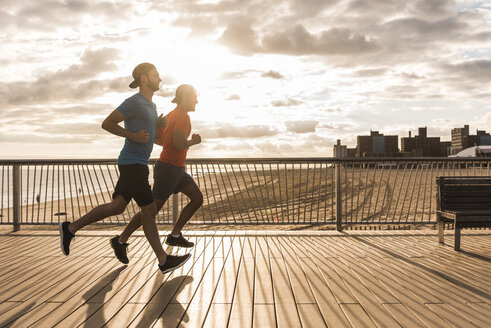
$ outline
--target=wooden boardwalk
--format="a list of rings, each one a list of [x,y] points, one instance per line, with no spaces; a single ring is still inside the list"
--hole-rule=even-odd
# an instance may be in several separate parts
[[[438,245],[436,231],[408,231],[348,231],[344,232],[240,231],[217,232],[191,231],[186,234],[197,244],[191,251],[193,258],[181,268],[169,274],[161,274],[146,239],[140,233],[130,240],[130,265],[122,265],[114,257],[108,241],[113,232],[87,231],[78,234],[72,245],[70,256],[66,257],[60,251],[58,233],[53,231],[22,231],[15,233],[0,233],[0,326],[23,327],[151,327],[409,327],[491,327],[491,234],[489,230],[463,231],[461,253],[454,252],[451,245],[454,236],[447,233],[445,246]],[[183,254],[186,250],[168,247],[168,252]]]

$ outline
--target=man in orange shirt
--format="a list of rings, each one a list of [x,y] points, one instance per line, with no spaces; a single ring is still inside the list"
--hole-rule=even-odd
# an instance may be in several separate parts
[[[198,101],[196,90],[191,85],[183,84],[177,88],[175,98],[171,101],[177,104],[176,108],[167,115],[167,127],[157,130],[155,142],[163,147],[160,157],[154,166],[154,184],[152,192],[158,212],[160,210],[171,194],[181,192],[190,198],[190,202],[182,209],[178,219],[175,223],[172,232],[167,236],[166,244],[173,246],[191,247],[195,244],[187,240],[182,236],[181,230],[203,203],[203,196],[198,186],[189,174],[184,169],[188,148],[201,142],[200,134],[193,134],[190,140],[187,139],[191,132],[191,124],[188,112],[193,112]],[[126,244],[131,234],[141,226],[141,212],[133,217],[117,240],[121,244]],[[126,248],[113,247],[117,258],[124,263],[128,263]]]

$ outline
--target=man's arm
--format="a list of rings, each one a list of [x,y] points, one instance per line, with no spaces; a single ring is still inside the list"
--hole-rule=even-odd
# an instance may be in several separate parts
[[[193,134],[191,140],[186,140],[186,135],[185,131],[176,129],[175,131],[174,129],[174,146],[179,150],[185,149],[190,147],[193,145],[199,144],[201,141],[201,137],[197,134]]]
[[[154,139],[154,143],[160,146],[163,146],[162,141],[162,133],[163,129],[156,128],[156,133]]]
[[[164,117],[161,113],[157,120],[156,129],[158,129],[166,127],[167,123],[167,119],[165,115]]]
[[[150,137],[149,132],[143,129],[135,133],[127,130],[120,126],[119,123],[125,120],[125,118],[122,113],[115,109],[111,114],[109,114],[103,122],[101,126],[105,130],[115,135],[126,138],[139,143],[147,143]]]

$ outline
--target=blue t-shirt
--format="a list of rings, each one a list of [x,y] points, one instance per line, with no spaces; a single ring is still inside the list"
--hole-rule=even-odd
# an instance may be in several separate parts
[[[137,132],[143,129],[148,131],[150,135],[149,141],[145,144],[135,142],[127,138],[118,158],[118,165],[139,164],[148,165],[148,161],[153,147],[157,121],[158,117],[155,104],[148,101],[141,93],[137,93],[124,101],[121,105],[116,108],[125,117],[124,122],[125,129],[132,132]]]

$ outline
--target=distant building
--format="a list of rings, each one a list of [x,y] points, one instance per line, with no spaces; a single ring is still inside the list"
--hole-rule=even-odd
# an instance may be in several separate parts
[[[334,145],[333,150],[333,157],[338,158],[343,158],[348,157],[347,154],[347,146],[345,145],[341,145],[341,141],[339,138],[336,145]]]
[[[351,158],[356,157],[356,152],[357,148],[356,147],[354,148],[347,148],[347,157]]]
[[[416,157],[436,157],[447,156],[447,151],[442,149],[440,137],[427,137],[427,127],[422,127],[418,129],[418,135],[411,138],[411,133],[409,130],[409,137],[401,137],[401,152],[403,156]]]
[[[443,157],[448,157],[450,154],[451,145],[451,141],[442,141],[441,143],[440,141],[440,145],[441,155]]]
[[[478,130],[476,131],[476,135],[469,135],[469,125],[464,125],[464,128],[455,128],[451,130],[451,143],[450,154],[454,155],[463,150],[474,146],[491,145],[491,138],[490,134],[483,130],[482,131]]]
[[[399,152],[398,145],[398,135],[385,136],[377,131],[370,131],[370,136],[357,136],[356,157],[397,157]]]

